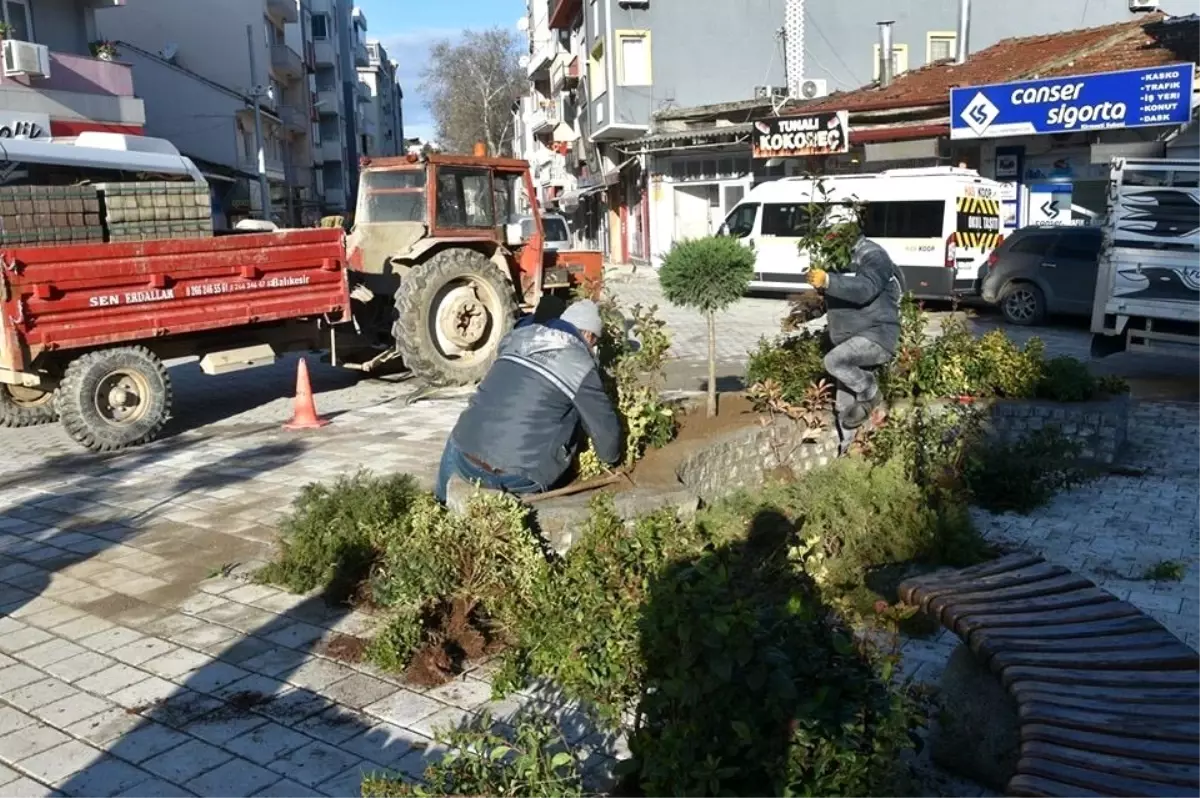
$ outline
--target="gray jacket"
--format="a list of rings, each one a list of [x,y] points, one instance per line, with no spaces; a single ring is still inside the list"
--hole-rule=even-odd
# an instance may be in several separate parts
[[[890,353],[894,353],[898,344],[900,329],[899,310],[901,291],[892,259],[881,246],[861,237],[852,252],[851,274],[830,273],[825,291],[828,331],[834,346],[855,337],[866,338],[878,344]]]
[[[557,319],[541,324],[526,318],[501,343],[498,358],[471,399],[452,432],[452,439],[461,451],[506,474],[524,476],[549,490],[566,472],[577,454],[577,431],[581,422],[600,459],[611,465],[619,464],[623,454],[621,424],[601,381],[595,359],[574,326]]]

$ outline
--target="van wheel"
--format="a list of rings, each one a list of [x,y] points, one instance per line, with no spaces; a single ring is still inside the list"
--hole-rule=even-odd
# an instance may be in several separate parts
[[[415,268],[404,277],[395,297],[397,316],[393,329],[394,340],[406,366],[417,376],[435,385],[454,386],[473,384],[483,379],[498,353],[499,343],[515,324],[517,309],[512,287],[497,267],[481,253],[471,249],[455,248],[440,251],[427,262]]]
[[[170,416],[172,392],[169,376],[161,360],[146,347],[122,347],[86,353],[70,363],[55,395],[55,404],[64,428],[77,443],[93,451],[104,452],[115,451],[156,439]]]
[[[1022,282],[1009,284],[1003,292],[1000,305],[1003,316],[1009,322],[1016,325],[1025,326],[1040,324],[1046,316],[1046,304],[1043,292],[1035,284]]]
[[[50,423],[59,419],[54,407],[54,392],[21,386],[4,384],[0,386],[0,427],[15,428],[34,426]]]

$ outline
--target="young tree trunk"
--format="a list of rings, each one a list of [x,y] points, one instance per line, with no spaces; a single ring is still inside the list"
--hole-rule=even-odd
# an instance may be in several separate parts
[[[708,315],[708,386],[707,401],[707,418],[713,418],[717,416],[716,365],[716,343],[715,312],[710,311]]]

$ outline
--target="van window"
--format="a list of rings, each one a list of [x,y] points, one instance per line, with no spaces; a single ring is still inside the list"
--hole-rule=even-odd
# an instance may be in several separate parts
[[[869,238],[942,238],[946,206],[945,201],[938,200],[930,201],[892,201],[872,202],[866,206],[863,222],[863,234]]]
[[[763,208],[762,235],[790,237],[800,237],[806,234],[808,223],[808,209],[806,205],[797,203],[791,204],[765,204]]]
[[[553,242],[562,242],[570,240],[566,224],[560,217],[543,217],[543,228],[545,240]],[[534,235],[535,224],[532,219],[527,218],[522,220],[522,236],[526,241]]]
[[[759,206],[755,203],[741,204],[731,212],[726,223],[729,235],[736,238],[743,238],[748,236],[752,233]]]

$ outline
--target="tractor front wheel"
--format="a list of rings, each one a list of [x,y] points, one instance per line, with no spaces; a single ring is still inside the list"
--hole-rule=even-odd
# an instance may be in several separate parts
[[[55,394],[55,404],[64,428],[75,441],[90,450],[102,452],[114,451],[155,440],[170,416],[172,396],[170,379],[163,363],[154,353],[144,347],[130,346],[90,352],[82,355],[71,362]]]
[[[500,342],[515,324],[517,309],[512,286],[498,268],[481,253],[470,249],[454,248],[440,251],[405,275],[395,297],[397,316],[393,329],[395,341],[407,367],[417,376],[435,385],[455,386],[472,384],[482,380],[496,357]]]
[[[54,422],[58,417],[54,407],[52,391],[44,391],[39,389],[15,385],[0,384],[0,426],[13,428],[34,426]]]

